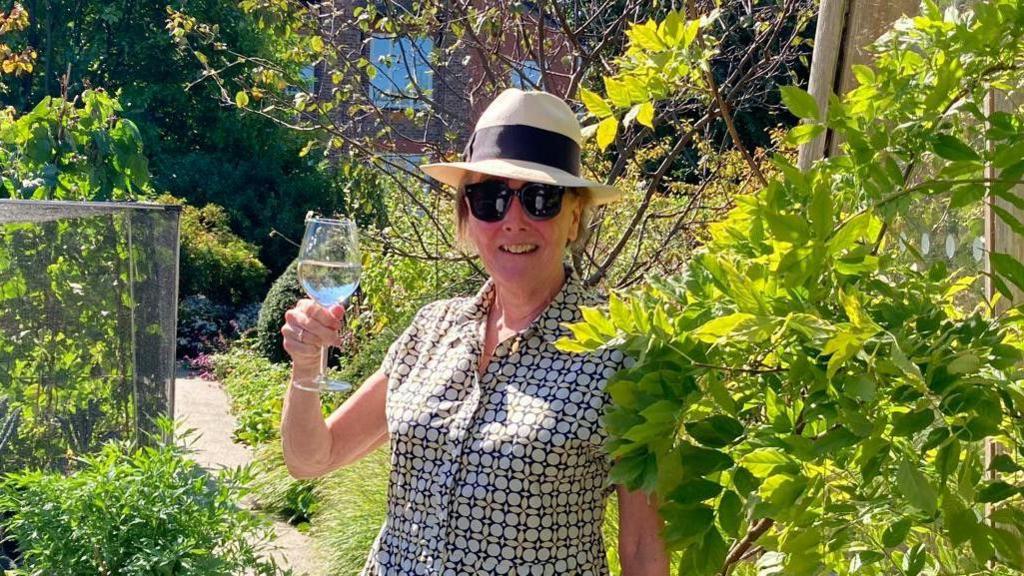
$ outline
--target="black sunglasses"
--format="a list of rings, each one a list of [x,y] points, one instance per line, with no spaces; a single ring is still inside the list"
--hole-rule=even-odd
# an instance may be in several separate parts
[[[540,221],[550,219],[558,215],[561,209],[563,197],[566,191],[566,186],[538,183],[527,183],[517,190],[512,190],[504,180],[488,180],[483,182],[465,185],[465,193],[471,213],[476,219],[487,222],[497,222],[503,219],[510,209],[512,196],[517,196],[523,209],[529,218]]]

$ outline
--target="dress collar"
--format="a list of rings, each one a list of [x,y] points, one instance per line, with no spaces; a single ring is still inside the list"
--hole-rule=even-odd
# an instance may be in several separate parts
[[[553,342],[570,332],[562,324],[579,322],[582,316],[578,306],[586,303],[586,291],[571,266],[565,265],[565,281],[546,308],[538,315],[528,327],[519,332],[520,337],[528,337],[538,333],[547,342]],[[495,287],[493,278],[489,278],[474,296],[466,300],[462,310],[463,321],[475,324],[485,321],[495,296]]]

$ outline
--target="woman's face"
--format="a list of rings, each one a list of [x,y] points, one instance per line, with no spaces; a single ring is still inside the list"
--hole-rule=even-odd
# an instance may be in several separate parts
[[[496,281],[507,284],[527,281],[532,282],[560,278],[564,251],[568,243],[575,239],[581,215],[581,207],[578,195],[568,192],[563,196],[561,211],[553,218],[546,220],[533,220],[524,212],[518,197],[512,197],[510,206],[504,218],[496,223],[478,220],[469,212],[466,223],[466,234],[475,247],[485,267]],[[473,183],[491,179],[504,181],[512,189],[517,190],[524,185],[524,181],[477,174],[469,183]]]

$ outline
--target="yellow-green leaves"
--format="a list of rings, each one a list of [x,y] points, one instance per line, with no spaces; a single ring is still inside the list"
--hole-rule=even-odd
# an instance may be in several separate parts
[[[699,57],[691,46],[701,30],[702,23],[710,23],[713,19],[686,21],[681,12],[672,10],[660,24],[652,20],[642,23],[633,24],[627,32],[630,42],[630,50],[617,61],[619,72],[602,78],[604,96],[581,86],[580,99],[590,114],[600,121],[597,127],[586,131],[596,130],[598,145],[603,152],[613,142],[619,130],[617,124],[620,118],[624,128],[628,128],[634,121],[648,128],[654,128],[655,102],[674,95],[680,90],[690,90],[693,86],[701,84]]]
[[[849,320],[849,324],[838,331],[826,344],[822,352],[823,356],[831,355],[828,364],[826,373],[828,378],[832,378],[843,365],[859,353],[867,341],[882,329],[864,312],[859,294],[855,291],[840,291],[840,298],[842,305]]]
[[[611,77],[604,78],[606,92],[613,105],[617,108],[628,108],[633,104],[630,96],[629,89],[625,81],[621,81]]]
[[[323,39],[319,36],[315,35],[310,38],[310,48],[316,53],[323,53],[325,46]]]
[[[248,106],[250,100],[248,94],[244,91],[238,91],[235,96],[235,101],[236,105],[240,108],[244,108]]]
[[[658,32],[658,24],[653,20],[648,20],[645,24],[633,25],[627,33],[632,43],[643,50],[655,52],[664,50],[668,47],[662,40]]]
[[[604,100],[601,96],[584,87],[580,87],[580,97],[587,110],[594,116],[600,119],[604,119],[613,115],[612,109]]]
[[[653,122],[654,116],[654,106],[650,101],[640,104],[636,118],[639,123],[650,128],[654,128]]]
[[[814,120],[821,120],[819,109],[814,97],[804,90],[794,86],[782,86],[780,90],[783,102],[788,109],[798,118]]]
[[[605,150],[614,141],[618,131],[618,120],[613,117],[603,119],[598,126],[597,133],[597,141],[601,150]]]

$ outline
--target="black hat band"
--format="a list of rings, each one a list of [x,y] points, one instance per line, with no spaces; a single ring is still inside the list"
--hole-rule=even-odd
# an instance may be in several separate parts
[[[500,125],[483,128],[474,132],[464,150],[464,161],[471,162],[492,159],[515,160],[537,163],[560,169],[575,176],[580,176],[580,146],[571,138],[559,133],[527,125]]]

